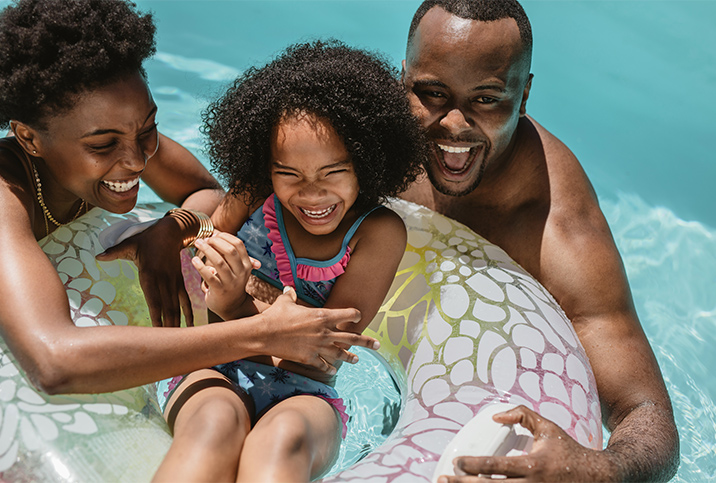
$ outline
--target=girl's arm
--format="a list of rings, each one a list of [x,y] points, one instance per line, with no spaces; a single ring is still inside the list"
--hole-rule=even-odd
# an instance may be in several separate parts
[[[338,277],[323,308],[357,308],[362,315],[361,322],[343,328],[359,334],[369,325],[379,309],[390,288],[403,255],[407,241],[407,231],[401,218],[394,212],[386,207],[375,211],[364,220],[352,239],[355,243],[345,273]],[[273,358],[261,358],[258,362],[279,366],[283,368],[327,383],[331,383],[331,378],[320,372],[295,364],[273,352]]]
[[[344,273],[337,279],[324,308],[350,307],[358,309],[362,315],[362,321],[350,328],[360,334],[369,325],[383,302],[390,288],[405,250],[407,239],[407,232],[401,217],[388,208],[380,208],[367,217],[354,235],[355,244],[351,253],[351,258]]]

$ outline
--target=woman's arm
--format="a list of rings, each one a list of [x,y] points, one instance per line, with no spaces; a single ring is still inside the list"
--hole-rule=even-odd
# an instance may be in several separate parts
[[[355,309],[311,311],[294,303],[289,295],[283,295],[268,311],[254,317],[201,327],[183,328],[159,328],[120,326],[76,327],[71,319],[67,295],[55,269],[35,240],[32,230],[34,193],[30,193],[18,183],[9,183],[6,176],[0,179],[0,224],[4,231],[4,244],[0,254],[0,292],[4,300],[0,307],[0,334],[29,379],[38,389],[50,393],[93,393],[119,390],[190,372],[194,370],[271,351],[285,357],[328,371],[337,360],[351,360],[352,355],[340,349],[336,343],[373,347],[375,340],[339,331],[336,326],[358,322],[360,315]]]
[[[98,255],[99,260],[108,261],[120,258],[132,260],[139,269],[140,284],[144,292],[153,326],[179,327],[181,320],[181,312],[184,313],[187,326],[193,325],[191,304],[183,283],[179,254],[184,237],[197,234],[199,223],[186,225],[171,217],[164,217],[144,232],[134,236]],[[220,185],[202,164],[186,149],[169,138],[160,134],[158,151],[148,161],[142,178],[163,200],[185,208],[196,210],[211,215],[223,198],[224,192]]]

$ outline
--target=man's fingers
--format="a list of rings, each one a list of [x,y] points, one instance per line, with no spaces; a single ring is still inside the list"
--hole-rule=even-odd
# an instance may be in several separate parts
[[[537,413],[523,405],[521,405],[508,411],[494,415],[492,419],[496,422],[504,424],[519,424],[528,430],[534,435],[537,435],[544,432],[547,420],[545,419]]]
[[[456,458],[453,462],[456,474],[461,475],[503,475],[509,478],[518,478],[526,476],[533,468],[533,464],[530,458],[526,456],[504,457],[476,457],[465,456]]]

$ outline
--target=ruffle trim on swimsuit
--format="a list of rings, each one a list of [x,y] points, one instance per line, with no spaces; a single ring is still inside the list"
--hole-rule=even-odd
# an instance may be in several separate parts
[[[346,246],[346,252],[343,257],[339,261],[332,265],[327,267],[319,267],[297,263],[296,269],[297,275],[300,279],[315,282],[331,280],[343,274],[350,259],[351,248]]]
[[[264,219],[264,223],[268,230],[268,238],[272,241],[271,249],[275,258],[280,280],[284,286],[288,286],[295,287],[290,260],[283,241],[276,215],[275,202],[275,195],[271,195],[266,200],[263,207]]]
[[[268,236],[272,243],[271,249],[274,254],[279,272],[279,278],[283,285],[295,287],[291,265],[291,261],[283,241],[276,213],[275,199],[275,195],[268,197],[263,206],[264,220],[265,226],[269,229]],[[300,263],[296,263],[296,275],[299,279],[311,282],[318,282],[332,280],[343,274],[350,259],[351,248],[346,246],[346,251],[342,258],[332,265],[324,267],[309,265]]]
[[[342,398],[331,398],[326,396],[320,395],[315,396],[325,400],[334,407],[340,418],[342,422],[342,439],[345,439],[347,434],[347,425],[349,418],[345,405]]]

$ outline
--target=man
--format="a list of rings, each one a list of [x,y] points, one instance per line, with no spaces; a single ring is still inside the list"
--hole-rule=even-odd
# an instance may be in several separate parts
[[[475,481],[478,474],[500,474],[532,480],[569,481],[669,480],[678,468],[678,437],[671,404],[657,363],[637,317],[622,262],[591,185],[577,159],[567,147],[525,113],[532,80],[530,72],[532,41],[530,24],[521,6],[514,0],[428,0],[420,6],[411,24],[402,75],[414,111],[421,119],[431,140],[432,154],[425,177],[414,184],[404,197],[462,222],[505,250],[552,293],[572,322],[592,364],[602,405],[604,425],[612,432],[607,448],[601,452],[584,448],[554,424],[523,406],[495,417],[499,423],[520,423],[535,434],[532,453],[519,457],[465,457],[456,459],[457,474],[471,475],[446,478],[442,481]]]

